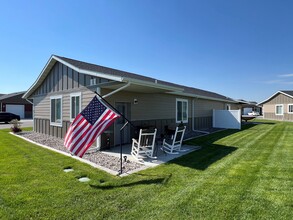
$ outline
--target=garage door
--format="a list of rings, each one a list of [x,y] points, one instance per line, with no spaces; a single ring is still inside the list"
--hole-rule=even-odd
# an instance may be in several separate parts
[[[16,114],[20,116],[20,118],[24,118],[24,105],[15,105],[7,104],[6,107],[6,112],[10,112]]]

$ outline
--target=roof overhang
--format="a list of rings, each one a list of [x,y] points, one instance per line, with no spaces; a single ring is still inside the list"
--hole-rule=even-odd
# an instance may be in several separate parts
[[[257,105],[261,105],[267,102],[274,97],[279,94],[282,94],[291,98],[293,98],[293,96],[290,95],[281,91],[278,91],[275,93],[267,99],[257,104]]]
[[[141,80],[123,77],[110,75],[105,73],[87,70],[79,68],[63,60],[56,56],[52,55],[39,75],[37,79],[34,83],[26,92],[22,97],[26,99],[30,97],[37,88],[41,85],[48,75],[50,71],[57,61],[80,73],[93,76],[102,78],[107,79],[112,82],[108,84],[100,85],[104,88],[114,89],[118,89],[122,85],[129,82],[132,84],[124,91],[141,92],[149,93],[166,92],[182,92],[184,89],[173,86],[165,85],[161,84],[156,81],[152,82]]]
[[[132,80],[126,81],[124,78],[123,82],[112,81],[110,82],[98,84],[98,87],[111,90],[116,90],[125,85],[128,83],[130,83],[130,85],[122,90],[128,92],[148,93],[150,94],[155,93],[167,93],[176,91],[181,92],[182,92],[182,89],[175,88],[173,87],[169,87],[167,86],[154,83],[151,83],[139,82],[136,80]]]
[[[236,104],[239,102],[233,100],[223,99],[211,97],[198,95],[196,94],[189,93],[177,92],[169,92],[170,94],[184,96],[194,98],[204,99],[208,100],[217,101]]]

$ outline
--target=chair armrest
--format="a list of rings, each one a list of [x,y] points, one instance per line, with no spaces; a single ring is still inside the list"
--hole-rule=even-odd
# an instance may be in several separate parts
[[[132,142],[138,144],[138,141],[136,139],[132,138]]]

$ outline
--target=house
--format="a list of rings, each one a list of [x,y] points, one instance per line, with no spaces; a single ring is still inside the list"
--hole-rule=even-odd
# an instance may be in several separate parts
[[[278,120],[287,121],[293,121],[293,91],[278,91],[267,99],[262,102],[259,103],[259,105],[262,105],[263,111],[263,118],[266,119]]]
[[[107,101],[122,113],[135,125],[142,128],[155,126],[158,130],[157,134],[163,134],[168,126],[173,125],[177,125],[182,122],[187,126],[188,131],[207,129],[212,127],[212,121],[213,109],[240,109],[239,105],[237,101],[219,94],[212,92],[184,86],[136,74],[105,67],[59,56],[53,54],[34,83],[23,96],[23,98],[28,98],[33,100],[34,110],[34,131],[56,136],[63,139],[70,124],[75,117],[90,101],[95,95],[95,91],[102,95]],[[122,116],[102,135],[102,146],[110,141],[111,145],[116,145],[120,143],[119,129],[123,126],[124,122]],[[123,137],[124,143],[129,143],[135,134],[135,130],[127,126],[124,132]]]
[[[242,110],[241,114],[244,115],[249,115],[250,113],[254,113],[258,115],[262,115],[262,110],[261,106],[259,106],[257,102],[253,101],[248,101],[244,100],[240,99],[242,100],[237,100],[240,102],[238,103],[242,105]]]
[[[32,118],[32,103],[22,98],[25,92],[14,92],[16,93],[6,94],[1,94],[0,97],[0,111],[3,112],[10,112],[16,114],[20,116],[20,118]]]

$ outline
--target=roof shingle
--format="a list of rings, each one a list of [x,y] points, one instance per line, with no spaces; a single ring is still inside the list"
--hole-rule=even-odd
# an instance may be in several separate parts
[[[183,89],[185,94],[186,93],[196,95],[209,98],[218,99],[229,101],[236,101],[231,98],[224,96],[214,92],[203,90],[197,88],[189,87],[168,82],[137,74],[119,70],[102,66],[81,61],[55,55],[54,56],[80,69],[86,70],[103,73],[115,76],[140,80],[149,82],[158,83],[164,85],[176,87]]]

